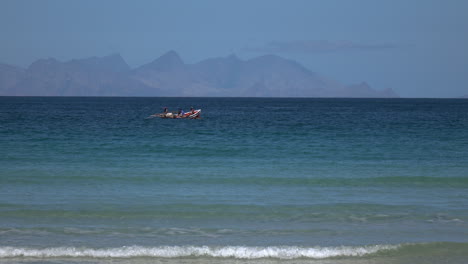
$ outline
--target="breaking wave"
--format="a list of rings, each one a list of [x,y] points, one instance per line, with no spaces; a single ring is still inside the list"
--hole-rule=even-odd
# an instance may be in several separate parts
[[[160,258],[204,257],[226,258],[249,259],[271,258],[278,259],[295,259],[299,258],[320,259],[339,257],[359,257],[374,254],[379,252],[398,249],[400,245],[374,245],[372,246],[350,247],[351,246],[331,247],[297,247],[289,246],[267,247],[255,247],[233,246],[218,247],[200,246],[170,246],[152,247],[130,246],[115,248],[105,248],[101,249],[68,247],[37,248],[17,247],[0,247],[0,258],[11,258],[24,257],[43,258],[66,257],[109,258],[155,257]]]

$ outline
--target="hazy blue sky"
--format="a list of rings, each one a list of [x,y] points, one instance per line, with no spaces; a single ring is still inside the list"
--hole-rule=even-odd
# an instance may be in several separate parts
[[[113,0],[81,1],[48,1],[0,0],[0,62],[26,67],[36,59],[52,57],[62,60],[120,53],[132,68],[147,63],[170,50],[176,50],[187,63],[194,63],[205,58],[224,56],[234,53],[243,59],[271,53],[296,60],[313,71],[347,84],[366,81],[375,89],[392,88],[403,97],[457,97],[468,93],[468,1],[394,0],[383,1],[373,0],[275,1],[271,0],[153,1],[117,1]]]

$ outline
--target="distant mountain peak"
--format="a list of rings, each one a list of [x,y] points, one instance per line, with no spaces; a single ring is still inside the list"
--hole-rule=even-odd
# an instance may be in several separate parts
[[[267,54],[248,60],[251,61],[255,61],[268,62],[283,61],[287,61],[287,60],[279,56],[272,54]]]
[[[125,72],[130,70],[130,67],[125,61],[118,53],[114,53],[106,56],[100,57],[95,56],[83,59],[74,59],[65,63],[70,67],[79,68],[86,71],[98,71],[121,72]]]
[[[42,65],[59,63],[60,62],[56,59],[51,57],[44,59],[39,59],[33,62],[30,66],[30,67],[36,64],[37,65]]]
[[[39,59],[35,61],[28,67],[28,71],[33,71],[40,70],[48,68],[55,68],[58,64],[62,63],[54,58],[48,58],[46,59]]]
[[[160,58],[167,57],[173,57],[177,58],[181,60],[179,55],[176,51],[172,50],[170,50],[168,51],[162,55],[161,54]]]
[[[104,64],[108,66],[112,66],[110,68],[117,72],[122,72],[131,70],[130,69],[130,67],[122,57],[119,53],[115,53],[101,58],[102,64]]]
[[[237,55],[233,53],[231,54],[230,55],[226,57],[226,59],[236,61],[240,61],[240,60],[237,56]]]
[[[104,58],[116,58],[120,59],[124,60],[123,59],[120,54],[121,53],[115,52],[117,53],[112,53],[108,55],[103,57]]]
[[[364,81],[360,83],[359,86],[363,87],[367,87],[370,88],[370,85],[366,82]]]
[[[124,64],[128,64],[126,62],[119,53],[115,53],[105,56],[101,57],[100,59],[103,61],[109,61],[116,62]]]
[[[148,64],[142,66],[139,68],[144,70],[161,71],[170,71],[176,69],[182,68],[185,65],[183,61],[180,57],[176,51],[170,50],[155,60]]]

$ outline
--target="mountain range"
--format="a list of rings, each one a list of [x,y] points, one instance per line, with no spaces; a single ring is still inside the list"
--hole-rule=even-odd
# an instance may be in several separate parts
[[[227,96],[246,97],[399,97],[392,89],[388,89],[380,91],[372,88],[365,82],[352,85],[344,85],[337,81],[329,79],[309,70],[298,63],[275,55],[266,55],[243,61],[234,55],[224,57],[207,59],[194,64],[186,64],[175,51],[170,51],[149,63],[136,68],[132,69],[118,53],[103,57],[94,57],[83,59],[78,59],[62,62],[52,58],[46,59],[40,59],[34,62],[26,69],[6,64],[0,64],[0,95],[9,96],[216,96],[223,97]]]

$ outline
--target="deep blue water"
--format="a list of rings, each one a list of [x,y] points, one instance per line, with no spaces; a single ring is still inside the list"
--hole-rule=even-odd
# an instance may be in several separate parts
[[[308,260],[315,259],[296,251],[320,247],[352,260],[353,256],[335,247],[346,246],[352,252],[371,249],[362,247],[369,245],[384,250],[386,245],[402,247],[396,256],[408,252],[432,252],[442,260],[448,257],[439,252],[450,252],[452,262],[465,259],[468,246],[468,99],[311,99],[261,98],[120,98],[0,97],[0,261],[25,261],[29,253],[31,258],[70,257],[81,249],[108,250],[115,253],[124,246],[130,256],[154,256],[157,261],[164,254],[153,251],[174,252],[176,257],[218,256],[216,252],[195,253],[205,246],[210,250],[219,249],[236,252],[225,256],[237,258],[263,252],[256,247],[272,250],[276,247],[286,247],[288,254]],[[202,120],[146,118],[165,107],[175,111],[180,107],[188,110],[191,106],[202,109]],[[84,256],[96,256],[102,253],[88,252]],[[152,252],[139,254],[141,247]],[[71,253],[59,247],[73,247]],[[56,256],[45,252],[59,252]],[[231,246],[243,247],[236,251]],[[266,255],[273,259],[282,257]]]

